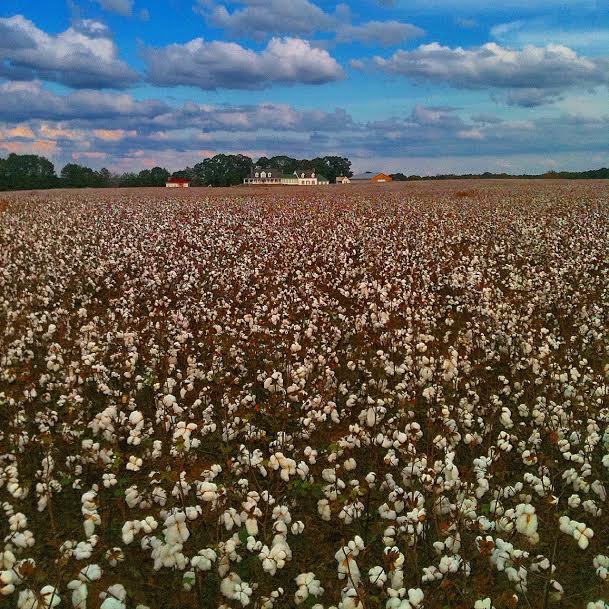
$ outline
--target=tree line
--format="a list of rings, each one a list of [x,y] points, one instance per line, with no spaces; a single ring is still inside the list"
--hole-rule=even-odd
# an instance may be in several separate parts
[[[438,180],[465,179],[609,179],[609,168],[601,168],[601,169],[581,171],[582,172],[560,171],[549,171],[542,174],[514,174],[485,172],[480,174],[441,174],[432,176],[406,175],[402,173],[391,174],[392,180],[397,181]]]
[[[6,159],[0,158],[0,190],[10,190],[90,187],[95,188],[118,187],[154,187],[163,186],[170,177],[190,179],[192,186],[229,186],[243,183],[243,179],[249,175],[254,166],[265,168],[275,167],[286,173],[293,173],[295,169],[314,170],[317,174],[326,176],[333,183],[338,175],[352,176],[351,163],[347,158],[336,156],[318,157],[314,159],[297,159],[285,156],[262,157],[255,163],[249,156],[220,154],[207,158],[191,167],[171,172],[161,166],[143,170],[137,173],[131,172],[120,174],[113,173],[105,168],[97,170],[74,163],[67,163],[57,176],[53,163],[44,157],[36,155],[10,153]]]
[[[164,186],[169,177],[188,178],[193,186],[228,186],[241,184],[255,166],[262,169],[275,168],[286,174],[292,174],[296,169],[311,170],[335,183],[337,175],[352,176],[351,162],[347,157],[333,156],[317,157],[313,159],[298,159],[283,155],[259,158],[255,163],[250,157],[243,155],[218,154],[190,167],[173,172],[159,166],[137,172],[113,173],[105,168],[97,170],[74,163],[67,163],[57,176],[53,163],[44,157],[36,155],[22,155],[11,153],[6,159],[0,158],[0,190],[13,190],[59,188],[154,187]],[[609,167],[581,172],[551,171],[541,174],[514,174],[485,172],[480,174],[444,174],[432,176],[406,175],[402,173],[391,174],[394,181],[462,179],[609,179]]]

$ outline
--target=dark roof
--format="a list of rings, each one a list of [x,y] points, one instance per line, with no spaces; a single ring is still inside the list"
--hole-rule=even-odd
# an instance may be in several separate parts
[[[312,170],[297,169],[294,173],[299,177],[303,177],[302,176],[303,173],[305,178],[310,178],[314,177],[316,171]]]
[[[260,176],[260,173],[265,172],[266,174],[266,178],[281,178],[282,174],[281,170],[274,168],[268,168],[254,167],[251,172],[250,175],[251,178],[255,178],[255,173],[258,173]]]
[[[192,180],[185,178],[179,178],[171,177],[166,181],[169,183],[188,183]]]

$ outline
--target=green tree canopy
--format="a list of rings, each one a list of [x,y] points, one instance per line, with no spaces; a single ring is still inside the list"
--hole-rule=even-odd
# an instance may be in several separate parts
[[[244,155],[230,155],[220,154],[206,159],[196,165],[191,169],[198,184],[208,186],[227,186],[241,184],[244,178],[248,176],[253,166],[252,159]]]
[[[70,188],[89,187],[99,187],[103,186],[104,179],[100,173],[88,167],[79,165],[74,163],[69,163],[64,166],[60,175],[62,186]]]
[[[52,188],[56,186],[58,182],[53,163],[46,158],[36,155],[20,155],[12,153],[5,159],[0,159],[0,190],[37,189]]]

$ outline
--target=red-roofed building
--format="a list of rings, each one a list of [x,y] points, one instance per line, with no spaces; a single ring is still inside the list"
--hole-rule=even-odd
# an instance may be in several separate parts
[[[166,187],[177,187],[182,188],[189,187],[190,185],[190,180],[189,180],[185,178],[178,178],[170,177],[166,182]]]

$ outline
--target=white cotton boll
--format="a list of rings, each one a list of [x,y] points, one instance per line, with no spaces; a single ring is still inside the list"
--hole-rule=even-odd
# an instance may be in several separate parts
[[[217,557],[216,552],[210,548],[206,548],[199,551],[198,554],[191,559],[191,564],[193,568],[202,571],[207,571],[211,570],[212,564],[216,561]]]
[[[597,575],[603,580],[609,580],[609,557],[604,555],[597,555],[593,561],[593,565],[596,569]]]
[[[331,468],[327,468],[327,469],[322,470],[322,477],[325,481],[329,483],[333,483],[336,482],[336,473],[335,469]]]
[[[129,461],[126,465],[126,469],[132,471],[136,472],[140,470],[143,464],[143,460],[133,455],[129,457]]]
[[[40,607],[37,597],[32,590],[28,589],[20,591],[18,599],[17,604],[17,609],[33,609],[31,608],[39,609]]]
[[[129,422],[132,426],[136,426],[143,422],[144,420],[143,414],[139,410],[135,410],[130,413],[129,418]]]
[[[89,581],[95,581],[100,579],[102,575],[102,571],[100,566],[96,564],[91,564],[81,569],[78,576],[80,580],[84,582]]]
[[[147,516],[146,518],[140,521],[140,528],[145,534],[149,534],[156,530],[158,526],[158,522],[151,516]]]
[[[487,597],[487,598],[475,601],[474,608],[475,609],[494,609],[491,599]]]
[[[355,459],[351,458],[349,458],[344,462],[343,466],[346,471],[352,471],[356,469],[356,463]]]
[[[298,535],[302,534],[305,528],[304,522],[300,521],[295,521],[297,522],[293,523],[290,529],[292,534],[294,535]]]
[[[169,394],[167,394],[162,398],[162,402],[165,407],[169,408],[173,407],[176,401],[176,399],[173,395]]]
[[[11,531],[17,531],[26,527],[27,525],[27,517],[22,513],[20,512],[13,515],[9,518],[9,527]]]
[[[141,525],[140,521],[126,521],[122,528],[122,539],[124,544],[128,545],[133,542],[135,535],[140,532]]]
[[[572,494],[568,499],[568,504],[570,508],[577,508],[581,504],[581,500],[580,496],[576,494]]]
[[[538,523],[538,519],[533,506],[529,504],[519,504],[516,508],[516,528],[518,532],[527,537],[532,543],[536,543],[539,538],[537,533]]]
[[[258,535],[258,523],[256,519],[250,517],[245,520],[245,525],[248,535],[255,537]]]
[[[317,505],[318,512],[323,521],[331,521],[331,509],[329,503],[327,499],[319,499]]]
[[[13,553],[9,550],[4,550],[6,551],[0,552],[0,570],[11,570],[15,563],[16,559]]]
[[[126,609],[126,605],[123,601],[113,597],[107,597],[100,606],[100,609]]]
[[[424,599],[424,592],[419,588],[414,589],[408,589],[408,599],[411,605],[414,609],[420,606]]]
[[[384,570],[382,566],[375,566],[370,569],[368,573],[369,577],[370,584],[375,585],[381,589],[387,581],[387,575]]]
[[[5,570],[0,572],[0,595],[5,596],[12,594],[15,590],[15,584],[18,583],[18,578],[16,574],[13,570]]]
[[[185,591],[191,591],[196,581],[196,574],[192,571],[188,571],[183,574],[182,581],[182,586]]]
[[[67,585],[68,589],[72,591],[71,599],[74,609],[87,609],[88,587],[84,582],[77,580],[72,580]]]
[[[48,585],[43,587],[40,591],[41,603],[42,601],[41,609],[51,609],[57,606],[61,603],[61,598],[57,589],[50,585]]]

